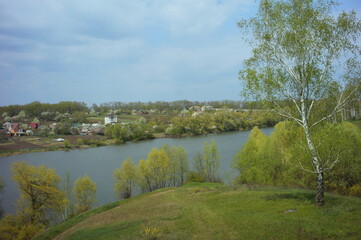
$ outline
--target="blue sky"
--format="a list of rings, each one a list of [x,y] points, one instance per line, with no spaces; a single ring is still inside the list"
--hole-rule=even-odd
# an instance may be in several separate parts
[[[242,41],[236,22],[243,18],[248,18],[256,13],[259,1],[251,0],[105,0],[100,1],[84,0],[0,0],[0,105],[25,104],[34,101],[53,103],[66,100],[98,104],[111,101],[169,101],[186,99],[203,101],[228,99],[240,100],[239,94],[241,90],[238,74],[242,61],[250,56],[250,47]],[[357,0],[344,0],[341,9],[356,10],[361,18],[361,2]]]

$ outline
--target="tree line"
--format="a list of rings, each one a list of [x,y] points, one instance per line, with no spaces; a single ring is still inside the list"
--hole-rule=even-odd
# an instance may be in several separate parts
[[[228,108],[239,109],[247,105],[241,101],[224,100],[220,101],[193,101],[183,100],[179,101],[166,102],[164,101],[150,102],[113,102],[98,104],[93,104],[89,106],[84,102],[68,101],[63,101],[54,104],[46,103],[42,103],[38,101],[23,105],[16,105],[0,106],[0,114],[6,113],[10,117],[18,115],[22,110],[30,117],[38,117],[47,112],[52,114],[57,112],[63,114],[67,113],[72,114],[76,112],[87,112],[89,113],[93,110],[101,114],[106,114],[110,111],[118,110],[130,113],[133,110],[149,110],[154,109],[160,112],[165,111],[167,112],[172,111],[180,111],[184,109],[188,109],[193,106],[201,106],[208,105],[217,108],[227,107]]]
[[[117,140],[118,142],[135,141],[154,138],[154,134],[159,133],[163,133],[167,136],[178,137],[188,135],[198,135],[214,133],[219,133],[252,129],[254,126],[265,127],[272,127],[278,122],[282,120],[282,118],[276,114],[269,111],[254,111],[244,112],[226,111],[220,111],[204,112],[201,114],[193,116],[189,113],[182,116],[176,116],[161,120],[148,121],[144,118],[141,118],[136,121],[123,124],[110,125],[106,127],[105,134],[106,137]]]

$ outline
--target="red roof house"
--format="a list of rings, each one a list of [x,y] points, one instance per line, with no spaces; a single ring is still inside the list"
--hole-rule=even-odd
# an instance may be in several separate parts
[[[31,129],[38,129],[39,127],[39,123],[30,123],[29,126]]]

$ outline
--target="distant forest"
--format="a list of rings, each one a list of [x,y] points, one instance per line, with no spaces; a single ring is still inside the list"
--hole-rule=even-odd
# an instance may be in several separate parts
[[[89,106],[85,102],[67,101],[63,101],[55,104],[43,103],[37,101],[24,105],[12,105],[0,107],[0,112],[2,113],[6,112],[8,116],[13,116],[18,115],[20,111],[25,111],[28,116],[33,117],[40,116],[42,112],[50,112],[67,113],[71,114],[75,112],[88,112],[92,110],[99,113],[106,113],[112,110],[122,110],[126,112],[134,110],[150,110],[155,109],[160,112],[165,111],[180,111],[184,109],[188,109],[193,106],[211,106],[214,108],[224,108],[241,109],[239,108],[248,109],[257,108],[260,106],[255,102],[247,102],[227,100],[217,101],[196,101],[180,100],[169,102],[162,101],[150,102],[131,102],[127,103],[123,102],[113,102],[103,103],[99,105],[93,104]]]

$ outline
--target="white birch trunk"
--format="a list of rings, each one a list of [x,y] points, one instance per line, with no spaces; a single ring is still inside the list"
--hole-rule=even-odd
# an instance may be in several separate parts
[[[314,170],[317,176],[317,181],[316,196],[315,198],[317,205],[322,206],[324,203],[324,186],[323,171],[324,173],[323,167],[319,158],[318,157],[317,151],[312,141],[309,128],[307,116],[307,111],[305,102],[303,97],[301,97],[301,111],[302,127],[303,127],[307,143],[312,159],[312,164],[314,168]]]

